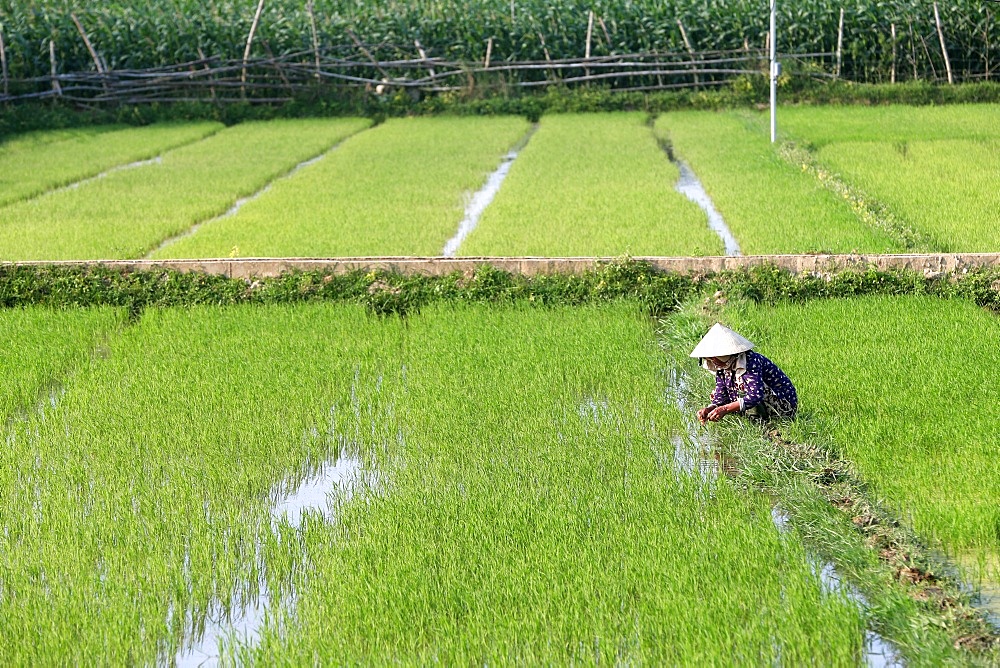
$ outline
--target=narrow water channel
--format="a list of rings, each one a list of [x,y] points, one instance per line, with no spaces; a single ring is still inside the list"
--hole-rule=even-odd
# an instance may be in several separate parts
[[[696,472],[703,477],[731,471],[714,457],[705,456],[714,449],[707,434],[694,417],[695,408],[690,404],[689,384],[686,372],[676,366],[667,372],[666,399],[675,405],[681,413],[684,427],[683,433],[671,440],[675,447],[675,467],[690,473]],[[870,606],[861,592],[842,579],[831,562],[824,561],[807,552],[807,556],[825,592],[842,592],[864,610]],[[865,629],[865,665],[871,668],[892,668],[904,665],[894,646],[872,630]],[[778,506],[774,506],[771,513],[773,522],[779,532],[785,534],[789,532],[789,516]]]
[[[514,160],[527,144],[531,137],[537,129],[537,123],[531,127],[527,133],[503,158],[496,170],[490,174],[485,183],[477,192],[473,194],[466,205],[463,218],[460,222],[456,234],[447,241],[442,251],[442,255],[446,257],[454,257],[461,244],[465,239],[476,227],[482,214],[495,197],[508,173]]]
[[[59,187],[41,194],[46,195],[56,193],[65,190],[77,189],[81,186],[91,182],[105,178],[114,173],[127,170],[139,168],[150,165],[162,163],[162,156],[157,156],[153,158],[136,161],[122,165],[118,165],[93,176]]]
[[[702,208],[707,215],[710,228],[717,233],[724,244],[726,256],[741,256],[741,249],[736,239],[729,229],[720,213],[716,209],[711,199],[697,177],[687,164],[680,160],[674,161],[680,171],[680,177],[674,188]]]

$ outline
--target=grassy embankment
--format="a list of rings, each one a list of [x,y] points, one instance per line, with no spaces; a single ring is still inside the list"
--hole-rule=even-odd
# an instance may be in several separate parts
[[[857,197],[877,201],[892,217],[926,237],[927,250],[947,252],[1000,252],[1000,236],[995,232],[1000,217],[1000,164],[995,157],[1000,151],[1000,105],[959,105],[950,107],[806,108],[788,109],[782,113],[784,131],[813,150],[816,161],[857,189]]]
[[[741,114],[730,112],[672,112],[659,117],[655,125],[657,134],[671,144],[676,158],[686,162],[700,180],[715,206],[738,241],[744,254],[828,252],[839,253],[857,252],[872,253],[900,252],[903,247],[886,233],[870,228],[857,218],[848,204],[829,191],[811,175],[785,161],[770,143],[764,126],[757,127]]]
[[[686,471],[676,460],[673,439],[681,428],[677,410],[665,400],[664,364],[647,322],[631,304],[601,308],[535,309],[480,306],[429,308],[409,321],[402,346],[379,357],[383,367],[366,371],[356,388],[355,411],[338,412],[335,435],[372,458],[382,483],[336,506],[336,523],[308,522],[300,538],[308,566],[293,575],[296,604],[272,617],[259,646],[238,653],[240,662],[558,663],[644,662],[678,664],[810,662],[823,655],[825,664],[852,665],[860,660],[861,620],[855,607],[840,596],[823,593],[798,540],[782,537],[772,524],[768,500],[736,491],[727,479]]]
[[[112,168],[137,161],[150,159],[169,149],[195,141],[222,128],[221,124],[207,122],[191,124],[164,124],[138,128],[127,128],[112,126],[32,133],[0,144],[0,206],[39,195],[46,191],[94,176]]]
[[[992,501],[1000,497],[1000,471],[995,450],[1000,431],[991,409],[1000,401],[992,364],[1000,345],[997,316],[966,302],[923,297],[872,297],[763,307],[746,305],[727,311],[727,319],[779,361],[798,385],[804,412],[832,436],[840,455],[852,461],[874,492],[923,537],[942,544],[948,552],[966,563],[993,561],[1000,550],[997,534],[1000,512]],[[987,578],[1000,579],[1000,572],[986,573]]]
[[[665,158],[640,113],[621,114],[557,115],[543,117],[538,130],[516,160],[497,197],[483,215],[479,225],[458,251],[463,255],[610,256],[622,255],[714,255],[722,253],[722,242],[708,229],[705,217],[697,206],[672,189],[678,178],[678,170]]]
[[[369,121],[360,119],[302,120],[242,124],[222,131],[206,139],[165,153],[161,162],[134,169],[120,171],[80,186],[0,208],[0,260],[134,258],[144,255],[162,241],[228,209],[240,197],[250,195],[303,160],[319,154],[347,136],[365,127]]]
[[[526,120],[516,117],[478,118],[396,118],[347,141],[335,153],[293,178],[276,185],[266,196],[247,204],[237,215],[205,225],[192,236],[155,253],[154,257],[224,257],[235,249],[242,256],[440,255],[447,240],[455,235],[464,212],[465,200],[482,185],[489,173],[497,167],[503,155],[529,130]]]

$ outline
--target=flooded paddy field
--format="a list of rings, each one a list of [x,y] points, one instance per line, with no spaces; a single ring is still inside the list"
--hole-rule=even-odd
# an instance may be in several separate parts
[[[943,110],[897,106],[869,109],[781,108],[781,143],[768,143],[766,117],[754,111],[639,113],[550,114],[535,125],[520,117],[449,117],[392,119],[376,125],[366,119],[322,119],[246,123],[225,129],[210,123],[99,131],[35,133],[0,144],[0,258],[8,260],[46,259],[232,257],[338,257],[354,255],[535,255],[540,256],[695,255],[785,253],[983,252],[996,250],[997,141],[996,105],[952,105]],[[674,189],[696,180],[704,186],[697,206]]]
[[[741,489],[724,476],[686,468],[676,451],[684,420],[668,393],[666,365],[649,322],[633,304],[599,308],[439,307],[403,320],[378,318],[357,306],[151,309],[127,326],[110,310],[66,327],[82,332],[77,339],[52,344],[77,362],[50,369],[66,379],[57,401],[6,425],[0,601],[3,663],[169,662],[216,656],[235,661],[457,661],[600,662],[617,660],[803,662],[821,654],[844,666],[864,660],[865,612],[844,593],[825,588],[800,542],[774,527],[769,499]],[[106,354],[90,355],[97,331],[107,333]]]
[[[554,307],[440,304],[402,318],[376,316],[359,306],[329,304],[148,309],[131,322],[118,310],[0,311],[0,330],[21,349],[40,352],[9,365],[6,410],[0,596],[3,663],[130,661],[192,665],[210,662],[523,662],[810,663],[820,656],[834,665],[891,665],[923,656],[919,635],[901,635],[881,617],[885,603],[849,583],[855,569],[811,548],[796,508],[791,517],[725,452],[727,433],[692,421],[704,380],[699,369],[677,365],[689,346],[662,329],[700,331],[702,322],[680,313],[655,326],[636,304]],[[844,362],[800,358],[809,343],[860,354],[852,339],[836,344],[834,301],[781,309],[729,304],[723,313],[784,365],[801,388],[808,423],[826,429],[863,474],[921,534],[963,553],[994,545],[978,528],[988,508],[961,505],[962,498],[993,494],[973,477],[918,475],[952,457],[985,468],[971,447],[992,432],[951,432],[938,412],[924,429],[959,448],[939,455],[918,443],[897,444],[895,462],[846,417],[866,411],[845,404]],[[981,319],[996,317],[953,302],[900,299],[836,302],[842,311],[909,336],[907,313],[951,320],[954,334],[991,341]],[[877,372],[853,374],[880,421],[891,420]],[[991,570],[964,571],[989,604]],[[795,323],[811,318],[809,308],[819,309],[809,337],[795,336]],[[926,358],[955,365],[944,342]],[[889,334],[868,332],[873,349],[892,340]],[[845,442],[833,409],[857,438]],[[872,350],[882,372],[898,363]],[[976,368],[957,366],[975,383]],[[946,377],[926,366],[928,379]]]

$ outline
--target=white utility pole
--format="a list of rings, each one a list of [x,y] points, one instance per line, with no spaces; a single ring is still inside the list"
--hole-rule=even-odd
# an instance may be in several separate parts
[[[770,136],[772,144],[776,141],[777,129],[776,109],[777,103],[777,80],[780,73],[780,65],[776,59],[776,0],[770,0],[770,29],[769,31],[770,39]]]

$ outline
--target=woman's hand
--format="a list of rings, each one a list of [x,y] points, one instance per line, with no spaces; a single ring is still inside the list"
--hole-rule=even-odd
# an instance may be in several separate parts
[[[717,407],[707,412],[706,419],[713,422],[719,421],[723,417],[728,414],[739,410],[739,402],[732,402],[732,403]]]
[[[708,415],[717,408],[714,404],[709,406],[702,408],[697,412],[697,417],[700,423],[704,424],[708,418]]]

